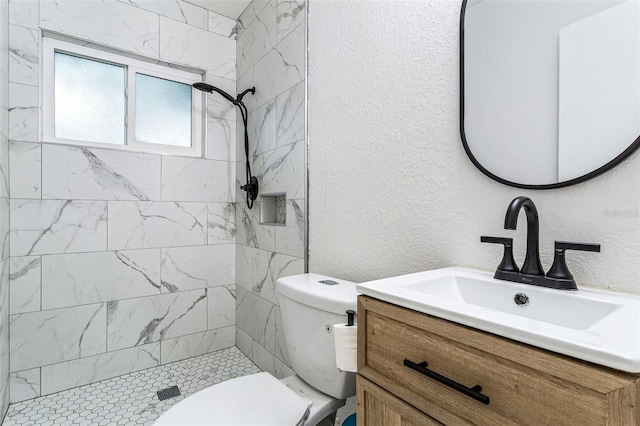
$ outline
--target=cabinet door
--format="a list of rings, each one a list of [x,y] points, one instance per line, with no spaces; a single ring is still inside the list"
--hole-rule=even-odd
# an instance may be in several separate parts
[[[421,426],[440,425],[442,424],[396,397],[359,375],[357,377],[357,414],[358,426]]]

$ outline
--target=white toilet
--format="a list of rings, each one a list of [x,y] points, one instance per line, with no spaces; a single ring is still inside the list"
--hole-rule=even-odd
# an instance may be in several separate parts
[[[316,274],[302,274],[278,279],[276,285],[282,318],[284,335],[289,356],[295,375],[279,380],[268,373],[260,373],[232,379],[205,389],[183,400],[167,411],[155,422],[155,426],[181,425],[272,426],[315,426],[328,417],[332,418],[338,408],[344,405],[346,398],[355,394],[355,373],[341,371],[336,368],[334,339],[332,325],[347,322],[346,310],[356,310],[356,287],[355,283]]]

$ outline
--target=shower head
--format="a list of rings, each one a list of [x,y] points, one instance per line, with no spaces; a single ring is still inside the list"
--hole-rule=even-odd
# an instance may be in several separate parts
[[[236,105],[236,100],[229,94],[221,89],[218,88],[203,82],[198,82],[191,85],[197,89],[209,93],[216,92],[221,95],[230,102]]]
[[[249,148],[248,132],[247,128],[248,110],[246,106],[242,101],[243,97],[248,93],[255,94],[255,86],[247,89],[238,95],[236,99],[235,99],[229,94],[218,88],[203,82],[198,82],[191,85],[196,89],[209,93],[216,92],[239,108],[241,113],[244,126],[244,144],[246,164],[246,185],[242,185],[241,189],[247,192],[247,205],[250,210],[253,206],[253,201],[258,197],[259,186],[257,178],[251,174],[251,171],[248,152]]]

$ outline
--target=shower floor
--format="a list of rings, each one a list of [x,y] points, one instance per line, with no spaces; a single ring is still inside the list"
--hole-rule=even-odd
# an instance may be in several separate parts
[[[47,425],[150,425],[164,412],[178,402],[198,391],[210,386],[232,378],[260,372],[261,370],[236,348],[232,347],[227,349],[177,362],[129,374],[11,405],[1,426],[28,425],[49,426]],[[176,397],[160,401],[156,392],[177,385],[182,395]]]

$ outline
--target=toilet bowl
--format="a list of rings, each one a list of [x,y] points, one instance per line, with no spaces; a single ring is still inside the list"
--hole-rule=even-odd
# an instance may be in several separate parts
[[[302,274],[278,279],[276,285],[286,346],[295,375],[279,380],[266,372],[235,378],[207,388],[183,400],[164,413],[153,425],[158,426],[183,425],[270,426],[316,426],[325,419],[333,416],[338,408],[344,405],[346,398],[355,394],[355,373],[339,371],[336,367],[332,324],[346,322],[346,310],[356,310],[356,283],[316,274]]]

